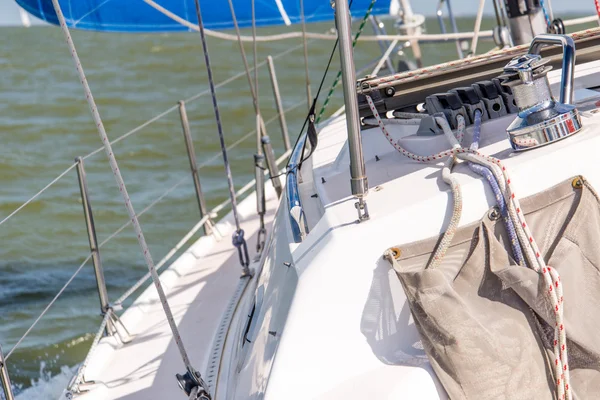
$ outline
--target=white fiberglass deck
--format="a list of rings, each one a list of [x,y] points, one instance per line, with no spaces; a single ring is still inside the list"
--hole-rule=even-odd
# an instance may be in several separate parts
[[[186,373],[153,285],[152,284],[123,315],[122,321],[135,337],[129,344],[117,345],[114,339],[104,338],[90,361],[85,377],[86,381],[96,381],[92,390],[76,398],[81,400],[110,399],[137,400],[182,399],[187,398],[177,385],[174,373]],[[217,224],[216,228],[223,236],[218,242],[213,236],[202,237],[185,252],[161,277],[171,307],[193,366],[204,374],[215,332],[227,305],[237,286],[241,272],[237,251],[232,245],[231,236],[234,226],[230,215]],[[256,253],[256,235],[259,225],[254,194],[239,204],[242,228],[245,230],[251,261]],[[277,200],[272,190],[268,190],[266,223],[268,230],[277,206]]]
[[[320,132],[319,145],[312,158],[313,179],[301,193],[316,193],[318,197],[306,196],[302,198],[311,232],[293,253],[294,266],[298,274],[298,284],[270,375],[265,398],[270,399],[302,400],[307,398],[324,399],[438,399],[446,396],[429,365],[399,281],[382,255],[390,247],[439,235],[448,225],[452,208],[450,190],[441,177],[441,163],[421,164],[403,157],[386,140],[378,127],[361,132],[370,190],[367,199],[370,219],[359,224],[350,187],[349,160],[344,116],[330,121]],[[597,108],[600,92],[586,89],[600,84],[600,63],[594,62],[576,67],[576,100],[587,98],[593,109],[582,113],[583,129],[574,136],[542,148],[516,154],[510,149],[505,130],[515,115],[484,122],[482,127],[480,152],[502,159],[508,170],[517,195],[524,197],[537,193],[580,173],[596,188],[600,188],[600,177],[597,153],[600,148],[600,114]],[[465,225],[479,220],[495,202],[492,191],[462,163],[453,169],[462,187],[463,209],[460,225]],[[411,150],[420,154],[432,154],[450,147],[443,136],[415,137],[405,127],[391,125],[389,133]],[[551,83],[557,83],[559,71],[551,71]],[[466,133],[466,143],[470,143],[471,126]]]

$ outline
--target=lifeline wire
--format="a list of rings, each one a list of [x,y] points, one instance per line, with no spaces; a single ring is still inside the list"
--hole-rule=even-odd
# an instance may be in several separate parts
[[[6,362],[12,354],[19,346],[41,319],[47,312],[56,301],[62,294],[83,268],[91,258],[93,255],[89,254],[74,272],[53,298],[36,319],[32,324],[7,354],[5,357]]]
[[[157,272],[134,209],[129,196],[110,143],[82,66],[78,56],[58,0],[52,0],[53,5],[68,46],[72,56],[92,114],[100,137],[102,141],[118,186],[124,200],[129,216],[131,220],[147,265],[152,277],[165,314],[173,335],[174,340],[178,347],[182,360],[187,370],[195,376],[195,371],[191,364],[180,335]]]
[[[77,163],[74,163],[40,190],[34,195],[26,201],[20,206],[0,221],[0,225],[4,224],[7,221],[16,214],[22,209],[32,202],[49,188],[74,168],[77,166]]]
[[[244,275],[250,274],[247,247],[243,235],[244,233],[240,226],[239,217],[237,207],[237,203],[230,165],[228,159],[221,120],[218,106],[208,51],[202,18],[199,0],[195,0],[196,10],[200,35],[203,48],[204,56],[212,98],[213,106],[223,158],[224,167],[226,172],[229,192],[232,206],[232,212],[236,227],[236,232],[232,242],[238,249]]]

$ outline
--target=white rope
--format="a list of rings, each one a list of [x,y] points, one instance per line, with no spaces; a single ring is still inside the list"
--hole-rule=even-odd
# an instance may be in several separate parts
[[[429,114],[424,113],[406,112],[397,111],[393,111],[393,115],[397,118],[404,119],[424,119],[430,116],[429,115]]]
[[[12,348],[5,357],[6,361],[19,346],[46,313],[62,294],[91,258],[93,254],[89,254],[71,276],[58,292],[48,304],[32,324]]]
[[[149,250],[128,193],[115,157],[102,121],[73,42],[58,0],[52,0],[53,5],[66,41],[70,51],[90,108],[100,138],[104,145],[105,150],[118,187],[123,197],[124,202],[130,218],[131,219],[144,257],[149,270],[151,274],[167,320],[170,326],[174,340],[178,347],[182,360],[188,371],[194,371],[186,351],[180,337],[178,329],[157,273]]]
[[[471,56],[475,56],[477,47],[480,31],[483,15],[484,10],[485,0],[480,0],[479,5],[477,16],[475,21],[474,32],[471,47]]]
[[[383,125],[420,125],[422,119],[402,119],[391,118],[387,119],[382,119]],[[379,121],[375,118],[371,117],[367,117],[363,119],[363,124],[370,126],[379,126]]]
[[[447,251],[451,244],[459,224],[462,212],[462,199],[461,188],[459,183],[452,173],[452,168],[456,160],[456,156],[451,156],[446,161],[442,170],[442,179],[451,187],[453,208],[452,206],[452,215],[448,226],[435,250],[427,267],[433,269],[440,265]]]
[[[407,35],[379,35],[361,36],[358,40],[363,41],[399,40],[397,41],[424,40],[422,41],[432,40],[436,41],[441,40],[464,39],[471,39],[473,36],[473,32],[467,32],[463,33],[433,34]],[[198,25],[187,20],[161,6],[152,0],[143,0],[149,5],[173,20],[190,29],[195,31],[199,31]],[[267,42],[298,38],[304,37],[302,33],[296,31],[282,34],[266,35],[257,36],[255,41],[262,42]],[[206,35],[225,40],[232,41],[238,41],[237,35],[228,34],[206,29],[205,31]],[[306,39],[336,40],[338,35],[306,32]],[[480,36],[492,37],[493,32],[490,30],[478,32]],[[241,40],[245,42],[253,42],[252,36],[246,36],[242,35]]]
[[[0,225],[2,225],[16,214],[25,207],[32,202],[38,197],[69,172],[78,165],[74,163],[40,190],[25,202],[7,216],[0,221]]]

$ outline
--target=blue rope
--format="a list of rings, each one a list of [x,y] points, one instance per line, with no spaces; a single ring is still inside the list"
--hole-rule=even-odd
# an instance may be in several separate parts
[[[544,15],[545,20],[546,20],[547,27],[548,29],[550,28],[552,23],[549,15],[545,5],[544,0],[540,0],[540,6]]]
[[[517,237],[516,231],[513,222],[510,218],[505,200],[498,183],[489,168],[472,162],[467,163],[471,170],[486,179],[490,186],[494,195],[510,240],[514,259],[521,265],[524,265],[524,259],[521,247]],[[476,151],[479,147],[480,136],[481,130],[481,112],[476,109],[474,117],[474,123],[473,140],[470,149]]]

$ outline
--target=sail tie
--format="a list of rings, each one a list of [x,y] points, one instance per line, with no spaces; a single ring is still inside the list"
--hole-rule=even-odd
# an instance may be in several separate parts
[[[570,382],[566,336],[566,328],[564,324],[562,284],[558,272],[546,264],[541,252],[529,228],[517,197],[512,187],[511,181],[506,168],[499,159],[482,154],[475,149],[470,149],[462,147],[452,131],[445,117],[436,117],[437,123],[441,126],[446,138],[451,142],[452,148],[432,155],[424,156],[412,153],[406,150],[391,137],[384,124],[371,97],[366,95],[367,102],[382,132],[390,144],[403,155],[416,161],[423,162],[439,161],[447,157],[454,157],[485,166],[491,171],[499,185],[508,208],[509,215],[514,224],[519,241],[525,251],[529,264],[528,266],[541,275],[546,285],[545,293],[549,300],[555,317],[555,323],[553,347],[554,353],[554,370],[557,398],[562,399],[572,400],[572,388]],[[463,116],[457,116],[458,124],[464,124]],[[455,205],[454,209],[461,209],[462,205]],[[458,197],[455,202],[460,202],[462,198]],[[451,230],[450,235],[455,234]]]

